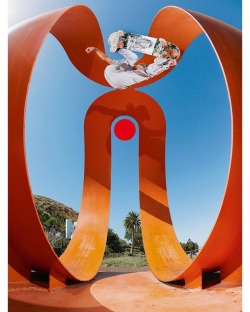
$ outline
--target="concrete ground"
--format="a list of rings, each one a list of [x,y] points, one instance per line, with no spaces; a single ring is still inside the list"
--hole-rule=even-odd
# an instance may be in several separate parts
[[[31,287],[26,285],[16,287],[9,290],[9,312],[57,312],[61,311],[78,312],[82,311],[91,312],[105,312],[109,311],[120,312],[141,312],[154,311],[161,312],[169,311],[173,312],[177,311],[190,312],[238,312],[242,311],[242,287],[232,287],[232,285],[221,284],[209,287],[203,290],[193,289],[186,289],[181,286],[166,284],[162,283],[155,278],[150,271],[129,273],[123,272],[99,272],[94,280],[90,282],[71,285],[66,288],[52,292],[50,292],[44,288],[36,286]]]

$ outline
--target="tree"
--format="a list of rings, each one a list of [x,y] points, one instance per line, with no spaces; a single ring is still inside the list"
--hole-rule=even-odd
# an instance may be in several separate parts
[[[141,222],[140,218],[139,213],[137,213],[132,211],[128,213],[128,214],[124,221],[124,226],[126,230],[127,236],[124,236],[130,239],[128,240],[131,240],[131,245],[130,254],[133,255],[134,245],[135,239],[135,235],[141,227]],[[132,238],[129,238],[130,237]]]
[[[122,252],[122,248],[120,239],[117,233],[116,233],[111,229],[110,228],[108,229],[107,244],[109,251],[116,253]]]
[[[185,243],[180,243],[183,249],[187,254],[188,255],[192,258],[194,258],[198,252],[199,251],[199,247],[197,243],[194,243],[191,239],[187,239],[189,240]]]
[[[144,248],[143,242],[142,233],[141,227],[140,226],[137,230],[137,232],[135,232],[134,237],[134,246],[138,247],[141,252],[145,253]],[[129,240],[130,242],[132,238],[132,236],[131,231],[126,230],[125,235],[125,239]]]
[[[52,247],[57,255],[58,256],[59,256],[64,252],[68,245],[70,240],[67,239],[66,240],[64,231],[60,231],[57,227],[51,227],[44,231]]]

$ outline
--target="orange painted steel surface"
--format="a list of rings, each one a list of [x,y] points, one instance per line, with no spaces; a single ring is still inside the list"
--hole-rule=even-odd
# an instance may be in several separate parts
[[[112,272],[99,272],[93,281],[86,283],[80,283],[54,292],[42,291],[36,287],[17,289],[12,289],[9,293],[9,300],[8,304],[10,312],[56,312],[60,311],[75,312],[85,311],[90,312],[122,312],[126,311],[149,312],[155,311],[160,312],[172,311],[193,312],[209,311],[216,312],[224,311],[229,312],[242,311],[241,296],[241,286],[235,287],[229,291],[229,287],[224,284],[215,285],[206,287],[206,291],[200,290],[193,292],[189,292],[185,289],[179,288],[164,284],[155,278],[151,272],[146,272],[126,273]]]
[[[43,231],[33,200],[26,166],[24,128],[25,124],[25,108],[29,85],[34,64],[42,44],[49,32],[59,40],[74,66],[82,73],[94,81],[107,86],[103,73],[105,65],[95,54],[83,55],[85,48],[92,45],[104,50],[103,41],[100,28],[94,15],[88,7],[78,5],[43,14],[14,27],[9,34],[9,224],[9,283],[31,281],[31,270],[49,273],[49,288],[62,287],[68,278],[83,281],[90,280],[96,275],[104,253],[108,226],[110,194],[111,162],[111,125],[115,118],[125,114],[135,118],[139,127],[139,172],[140,202],[143,238],[147,259],[153,274],[163,282],[184,279],[187,287],[202,287],[202,272],[220,270],[222,280],[241,283],[241,191],[242,173],[241,68],[241,32],[233,27],[215,19],[199,13],[174,7],[165,7],[156,15],[148,35],[166,38],[179,46],[183,55],[189,44],[203,31],[212,43],[221,65],[228,91],[232,122],[232,137],[231,158],[227,184],[221,208],[214,226],[208,239],[201,251],[194,261],[188,258],[180,246],[174,230],[168,205],[165,176],[165,119],[159,105],[149,96],[131,88],[121,91],[111,91],[98,98],[90,107],[86,115],[84,127],[85,143],[85,165],[82,203],[76,231],[70,244],[62,256],[58,258],[51,247]],[[165,74],[137,86],[144,86],[162,77]],[[144,56],[140,61],[148,61],[151,56]]]

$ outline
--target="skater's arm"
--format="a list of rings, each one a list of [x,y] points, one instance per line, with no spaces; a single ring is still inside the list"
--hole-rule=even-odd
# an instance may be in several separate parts
[[[103,52],[95,47],[89,47],[85,50],[88,54],[89,53],[93,51],[97,52],[96,53],[99,57],[100,58],[104,61],[108,63],[108,64],[112,64],[113,62],[114,61]]]

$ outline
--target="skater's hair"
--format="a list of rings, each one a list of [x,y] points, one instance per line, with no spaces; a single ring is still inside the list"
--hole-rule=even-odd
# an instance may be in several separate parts
[[[138,65],[142,66],[144,69],[145,71],[147,69],[147,65],[144,63],[139,63],[137,64],[132,66],[132,69],[135,70],[136,70]]]

